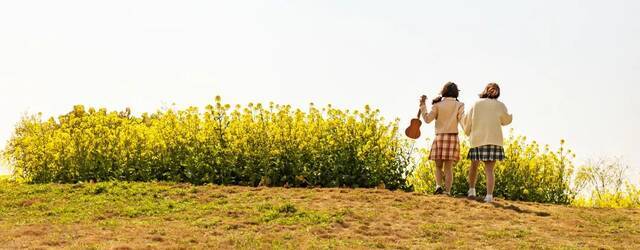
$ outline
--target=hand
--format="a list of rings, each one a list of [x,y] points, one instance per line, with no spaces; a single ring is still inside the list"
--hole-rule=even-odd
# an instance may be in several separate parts
[[[427,98],[427,96],[426,95],[422,95],[420,99],[420,105],[425,105]]]

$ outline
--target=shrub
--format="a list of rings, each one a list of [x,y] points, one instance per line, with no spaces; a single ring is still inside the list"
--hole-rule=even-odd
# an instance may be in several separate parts
[[[577,190],[583,193],[572,204],[576,206],[591,207],[626,208],[636,208],[640,207],[640,189],[629,183],[625,177],[629,167],[623,163],[622,159],[608,158],[596,160],[590,160],[578,170],[576,177],[576,182]]]
[[[134,117],[129,109],[119,112],[75,106],[69,114],[43,120],[41,114],[22,118],[4,151],[5,157],[13,167],[15,176],[32,183],[124,180],[129,181],[171,181],[178,182],[276,186],[373,187],[383,184],[390,189],[409,189],[406,179],[409,172],[408,142],[398,134],[397,122],[388,123],[374,110],[367,106],[361,111],[338,110],[330,106],[318,109],[312,104],[306,112],[287,105],[270,104],[266,107],[256,103],[232,108],[217,97],[214,105],[208,105],[202,113],[195,106],[183,110],[169,109]]]

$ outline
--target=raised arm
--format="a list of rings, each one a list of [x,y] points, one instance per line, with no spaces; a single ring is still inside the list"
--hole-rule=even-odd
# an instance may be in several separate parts
[[[432,108],[430,112],[429,113],[426,107],[426,104],[422,104],[420,108],[422,117],[425,122],[428,123],[432,122],[437,116],[438,110],[436,105],[432,105]]]

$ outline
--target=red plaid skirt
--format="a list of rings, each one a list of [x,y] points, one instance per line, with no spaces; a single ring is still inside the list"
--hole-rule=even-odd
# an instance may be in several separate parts
[[[429,157],[429,160],[460,161],[460,146],[458,136],[458,134],[451,133],[449,134],[437,134],[433,142]]]

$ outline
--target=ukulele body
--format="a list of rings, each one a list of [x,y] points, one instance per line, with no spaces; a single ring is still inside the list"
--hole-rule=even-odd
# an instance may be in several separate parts
[[[410,125],[405,131],[405,135],[410,138],[413,139],[417,139],[421,136],[420,127],[422,123],[419,118],[414,118],[413,120],[412,118]]]
[[[420,114],[423,110],[418,110],[418,117],[416,118],[411,119],[411,123],[408,128],[404,130],[404,134],[408,137],[415,140],[416,139],[420,138],[420,126],[422,126],[422,121],[420,121]]]

